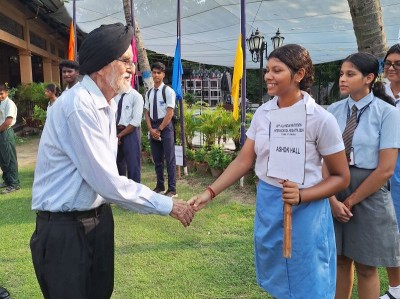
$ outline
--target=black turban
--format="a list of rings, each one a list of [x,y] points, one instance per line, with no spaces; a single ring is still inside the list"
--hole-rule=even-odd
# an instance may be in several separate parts
[[[90,74],[99,70],[121,56],[121,55],[125,53],[131,43],[133,36],[133,27],[129,25],[125,26],[121,23],[115,23],[117,24],[102,25],[89,33],[82,43],[79,49],[79,54],[80,74]]]

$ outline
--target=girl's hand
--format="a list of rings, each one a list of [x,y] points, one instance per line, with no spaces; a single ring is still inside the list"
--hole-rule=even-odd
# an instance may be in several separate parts
[[[331,198],[330,203],[333,217],[338,221],[341,222],[345,223],[349,221],[353,215],[351,212],[351,211],[346,205],[346,204],[339,201],[335,198]]]
[[[285,203],[288,203],[292,205],[298,205],[300,202],[300,195],[299,191],[298,184],[287,180],[279,180],[279,183],[283,185],[282,194],[282,198]]]

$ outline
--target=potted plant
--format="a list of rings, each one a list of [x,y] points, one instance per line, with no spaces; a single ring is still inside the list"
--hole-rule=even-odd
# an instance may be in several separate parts
[[[185,151],[186,157],[186,164],[188,171],[193,171],[195,167],[195,150],[187,148],[186,149],[186,153]]]
[[[196,171],[202,174],[206,174],[207,172],[208,166],[206,160],[207,150],[203,147],[196,150],[195,151],[194,155]]]
[[[222,147],[215,145],[213,145],[207,155],[206,160],[213,176],[213,177],[217,177],[222,174],[222,173],[232,160],[232,159],[231,155],[227,154]]]

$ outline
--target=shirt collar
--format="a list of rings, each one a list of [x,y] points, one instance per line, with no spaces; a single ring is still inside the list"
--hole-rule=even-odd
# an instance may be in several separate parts
[[[360,100],[358,101],[354,101],[351,97],[351,96],[348,97],[348,101],[349,109],[351,110],[354,104],[355,106],[356,104],[357,109],[360,110],[367,105],[375,98],[372,92],[371,92],[368,94]]]
[[[109,104],[101,91],[94,81],[87,75],[85,75],[81,83],[87,90],[93,99],[97,109],[103,109],[110,106],[112,107],[116,105],[115,101],[111,100]]]
[[[303,91],[301,91],[302,95],[303,95],[303,99],[295,103],[293,106],[303,104],[307,105],[306,106],[307,115],[308,114],[313,114],[315,109],[315,101],[307,92]],[[278,96],[275,96],[275,97],[263,105],[263,110],[269,111],[279,109],[279,107],[277,103],[278,100]]]

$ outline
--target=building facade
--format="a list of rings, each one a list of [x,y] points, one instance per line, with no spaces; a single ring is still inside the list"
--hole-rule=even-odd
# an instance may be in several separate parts
[[[52,28],[52,26],[42,20],[38,15],[39,9],[43,10],[43,7],[38,6],[36,14],[22,1],[13,0],[15,1],[0,0],[0,64],[3,68],[0,72],[0,83],[8,83],[10,87],[15,87],[20,84],[28,84],[34,82],[51,82],[60,83],[60,79],[59,62],[67,57],[68,47],[68,31],[61,35],[59,28]]]

